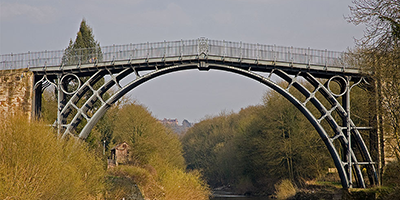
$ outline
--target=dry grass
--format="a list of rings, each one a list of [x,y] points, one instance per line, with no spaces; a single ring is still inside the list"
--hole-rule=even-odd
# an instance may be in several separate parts
[[[188,173],[183,170],[178,168],[168,167],[160,170],[161,172],[156,173],[152,172],[153,169],[146,166],[142,167],[129,165],[121,165],[109,170],[110,182],[109,188],[106,196],[111,199],[116,199],[127,196],[135,192],[131,185],[137,184],[141,192],[146,199],[181,200],[190,200],[194,199],[199,200],[204,200],[209,198],[209,188],[202,180],[199,173],[196,171]]]
[[[164,196],[164,192],[162,188],[156,180],[156,177],[151,176],[150,172],[143,168],[136,166],[125,165],[121,165],[114,168],[109,171],[110,176],[118,177],[119,180],[126,179],[133,183],[137,184],[141,192],[146,198],[151,199],[160,199]],[[110,191],[109,198],[117,198],[112,193],[114,191]],[[129,188],[124,188],[128,191],[123,191],[128,195],[131,189]],[[117,182],[113,182],[114,186],[119,184]]]
[[[169,131],[150,114],[147,109],[142,106],[133,103],[124,105],[118,112],[114,133],[117,141],[121,142],[125,141],[129,143],[132,148],[130,151],[130,156],[131,160],[130,165],[121,165],[109,171],[111,176],[118,177],[116,180],[127,179],[137,184],[145,199],[182,200],[191,200],[193,199],[200,200],[209,198],[209,188],[197,172],[189,173],[185,171],[185,162],[183,156],[183,152],[181,143],[176,135]],[[110,192],[110,199],[117,197]]]
[[[187,173],[180,169],[170,169],[168,173],[164,174],[161,178],[161,182],[166,192],[165,197],[166,200],[181,200],[179,199],[186,200],[184,199],[191,200],[195,199],[198,200],[208,199],[210,194],[208,186],[202,181],[200,174],[196,171],[191,172]]]
[[[296,190],[294,186],[290,180],[286,179],[280,181],[276,184],[275,185],[275,191],[277,199],[286,199],[290,197],[292,197],[296,194]]]
[[[27,118],[23,116],[10,116],[0,119],[0,199],[93,199],[100,198],[104,190],[104,175],[105,171],[101,162],[91,153],[87,149],[84,143],[78,142],[74,140],[62,140],[56,137],[51,128],[40,122],[35,122],[29,123]]]
[[[106,185],[105,181],[106,174],[104,163],[88,150],[87,144],[73,139],[65,140],[58,138],[51,128],[40,122],[29,123],[27,118],[22,116],[11,116],[7,118],[0,118],[0,199],[108,199],[120,199],[134,196],[138,194],[138,187],[146,199],[179,200],[192,199],[200,200],[209,198],[209,189],[197,172],[188,173],[184,171],[184,166],[181,147],[178,138],[161,130],[158,134],[143,134],[143,138],[138,138],[135,148],[144,147],[143,151],[135,155],[144,164],[119,166],[109,171]],[[142,154],[146,156],[140,158]]]

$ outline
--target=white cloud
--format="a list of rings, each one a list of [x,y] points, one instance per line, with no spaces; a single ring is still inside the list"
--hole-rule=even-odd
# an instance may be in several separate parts
[[[16,3],[1,3],[0,5],[1,13],[0,15],[1,21],[10,21],[19,18],[35,23],[43,24],[48,23],[55,21],[55,17],[57,13],[56,9],[50,6],[34,6],[26,4]]]

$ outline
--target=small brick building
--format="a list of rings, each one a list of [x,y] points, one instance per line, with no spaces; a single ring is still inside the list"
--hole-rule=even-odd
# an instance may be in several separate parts
[[[129,154],[130,146],[125,142],[124,142],[117,145],[111,149],[111,158],[110,158],[108,163],[108,167],[118,166],[120,164],[126,164],[129,160]]]

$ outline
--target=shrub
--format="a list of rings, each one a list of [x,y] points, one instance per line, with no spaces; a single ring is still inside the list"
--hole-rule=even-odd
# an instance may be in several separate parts
[[[156,179],[149,171],[144,168],[137,166],[125,165],[121,165],[109,171],[109,174],[116,177],[119,177],[120,180],[124,179],[128,179],[131,184],[127,189],[125,184],[121,189],[125,187],[124,192],[126,194],[130,193],[131,188],[130,188],[133,184],[137,184],[137,185],[141,192],[143,196],[144,196],[148,199],[158,199],[163,198],[165,192]],[[117,199],[117,196],[113,196],[114,199]],[[118,184],[116,181],[112,184]],[[114,191],[109,191],[112,192]]]
[[[383,175],[383,184],[384,186],[388,186],[391,190],[391,192],[385,196],[386,197],[382,199],[400,199],[400,163],[399,161],[395,161],[388,164],[387,165],[385,171]]]
[[[400,187],[400,173],[399,175],[400,169],[400,162],[396,161],[388,163],[385,169],[385,171],[383,175],[383,185],[393,187]]]
[[[195,171],[188,173],[181,169],[171,169],[161,177],[161,181],[166,191],[165,195],[165,199],[175,200],[176,199],[183,200],[185,199],[190,200],[194,199],[199,200],[204,200],[209,198],[210,193],[207,185],[203,182],[199,172]]]
[[[91,199],[100,197],[104,190],[104,175],[105,171],[100,160],[95,157],[87,148],[85,143],[73,139],[67,140],[63,140],[57,137],[50,127],[43,123],[39,122],[33,122],[29,123],[27,117],[17,116],[0,117],[0,199],[7,199],[11,198],[20,199]]]
[[[294,186],[290,180],[286,179],[280,181],[276,184],[275,185],[276,195],[277,199],[286,199],[290,197],[292,197],[296,194],[296,190]]]
[[[141,192],[146,199],[160,199],[171,200],[180,199],[178,200],[193,199],[200,200],[209,198],[209,190],[197,172],[193,172],[189,173],[185,172],[185,162],[183,156],[181,143],[176,135],[166,128],[153,117],[145,107],[132,103],[122,105],[117,111],[116,116],[114,134],[117,143],[123,142],[127,142],[131,147],[129,154],[130,158],[129,165],[120,165],[109,171],[110,176],[118,177],[113,179],[114,184],[120,184],[116,182],[130,182],[138,185]],[[130,194],[131,187],[121,191],[113,190],[108,192],[108,197],[116,199],[122,196],[116,196],[123,193]]]

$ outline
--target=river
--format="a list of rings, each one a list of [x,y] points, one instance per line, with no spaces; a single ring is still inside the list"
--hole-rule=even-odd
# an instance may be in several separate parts
[[[271,198],[267,197],[254,197],[242,195],[237,195],[227,192],[219,191],[217,192],[213,192],[213,194],[210,200],[271,200]]]

